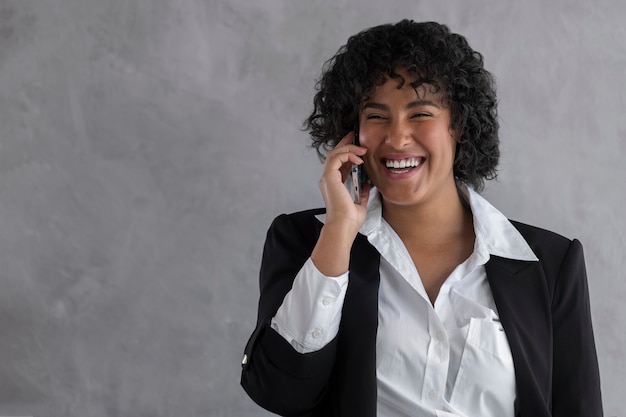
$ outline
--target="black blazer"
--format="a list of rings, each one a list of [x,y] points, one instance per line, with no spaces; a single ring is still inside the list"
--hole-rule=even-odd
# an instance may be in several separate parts
[[[309,257],[318,238],[322,225],[314,216],[323,213],[323,208],[281,216],[275,219],[267,234],[260,274],[260,295],[257,325],[245,348],[241,381],[243,387],[252,399],[267,410],[286,416],[323,416],[376,417],[377,386],[375,366],[380,255],[360,233],[352,246],[349,279],[338,336],[331,343],[317,352],[300,354],[270,327],[270,322],[292,285],[295,276]],[[576,240],[571,241],[554,233],[512,221],[539,258],[538,262],[519,261],[492,256],[486,265],[486,272],[496,305],[512,352],[517,387],[516,416],[531,417],[589,417],[602,416],[600,381],[591,320],[586,274],[581,243]]]

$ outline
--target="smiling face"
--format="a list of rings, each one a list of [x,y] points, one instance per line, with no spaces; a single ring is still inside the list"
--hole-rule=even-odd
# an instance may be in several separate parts
[[[403,205],[446,204],[449,198],[458,198],[453,170],[456,144],[454,134],[450,128],[451,116],[449,108],[442,103],[442,94],[435,91],[431,85],[425,84],[415,89],[410,84],[417,78],[404,70],[398,68],[397,73],[404,77],[405,83],[399,88],[400,78],[389,78],[384,84],[377,87],[363,104],[360,113],[360,144],[369,150],[364,157],[366,173],[382,195],[384,204]]]

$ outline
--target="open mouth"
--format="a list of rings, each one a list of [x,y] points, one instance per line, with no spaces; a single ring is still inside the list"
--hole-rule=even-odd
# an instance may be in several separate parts
[[[425,159],[422,157],[410,157],[412,158],[398,159],[386,159],[383,161],[385,166],[387,170],[394,174],[403,174],[408,172],[420,166]]]

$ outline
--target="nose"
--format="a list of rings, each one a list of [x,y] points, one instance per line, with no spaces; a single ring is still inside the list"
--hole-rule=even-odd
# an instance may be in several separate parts
[[[397,120],[390,124],[385,141],[387,143],[398,149],[402,148],[411,144],[414,140],[412,134],[413,133],[408,123],[401,120]]]

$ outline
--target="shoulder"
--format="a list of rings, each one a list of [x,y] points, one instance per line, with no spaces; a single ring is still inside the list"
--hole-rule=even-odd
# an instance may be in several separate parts
[[[313,209],[305,210],[286,214],[284,213],[276,217],[272,223],[272,227],[276,228],[307,227],[305,226],[313,227],[316,225],[322,223],[315,217],[323,214],[327,211],[323,208],[315,208]]]
[[[267,233],[267,241],[277,241],[290,245],[295,242],[308,246],[315,243],[321,230],[322,224],[315,216],[326,213],[324,208],[318,208],[285,214],[281,214],[274,219]]]
[[[551,265],[559,267],[564,259],[573,252],[579,253],[582,257],[582,246],[578,240],[574,239],[573,240],[552,231],[512,220],[510,221],[523,237],[544,266]]]
[[[511,223],[530,244],[535,242],[538,243],[545,242],[554,245],[563,245],[568,246],[571,240],[555,232],[520,222],[514,220],[510,220]]]

